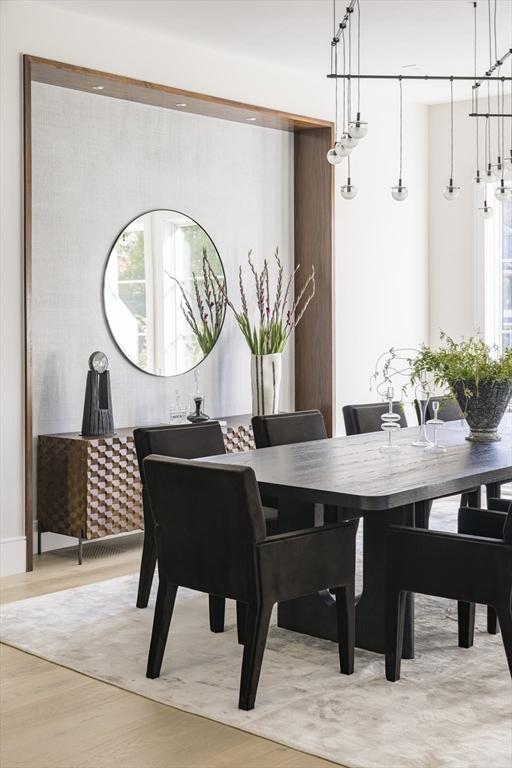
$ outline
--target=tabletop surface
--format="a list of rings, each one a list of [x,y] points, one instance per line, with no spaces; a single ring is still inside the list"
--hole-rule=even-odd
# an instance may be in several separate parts
[[[252,466],[262,490],[279,495],[369,511],[385,509],[462,492],[482,484],[512,480],[512,414],[506,414],[500,428],[501,441],[492,443],[475,443],[464,440],[469,431],[465,422],[447,422],[439,432],[439,442],[448,448],[445,454],[433,454],[410,444],[418,435],[418,427],[402,429],[393,439],[401,447],[400,451],[389,453],[379,450],[387,438],[382,432],[342,437],[255,450],[226,456],[209,457],[204,461]]]

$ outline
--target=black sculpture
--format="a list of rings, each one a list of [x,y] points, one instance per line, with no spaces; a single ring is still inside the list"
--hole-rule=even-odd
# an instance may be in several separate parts
[[[110,379],[108,368],[108,359],[104,353],[97,351],[91,354],[88,361],[89,369],[87,377],[81,436],[95,436],[112,435],[114,431],[113,415],[111,398]]]

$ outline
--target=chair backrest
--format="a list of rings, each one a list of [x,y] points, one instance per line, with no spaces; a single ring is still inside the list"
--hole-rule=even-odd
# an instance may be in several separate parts
[[[246,467],[177,459],[152,455],[144,460],[144,472],[154,518],[160,577],[164,576],[172,583],[216,595],[247,601],[256,597],[255,557],[254,544],[264,539],[266,534],[265,521],[258,487],[253,469]]]
[[[438,401],[440,405],[439,410],[439,418],[444,421],[464,420],[464,415],[457,402],[455,399],[449,396],[445,396],[437,397],[433,396],[428,402],[426,412],[426,420],[432,419],[434,416],[432,405],[432,401]],[[419,425],[421,422],[420,403],[415,399],[414,404]]]
[[[216,420],[201,424],[185,424],[138,428],[134,430],[134,438],[141,480],[144,486],[144,476],[143,461],[149,454],[155,454],[184,459],[192,459],[222,454],[226,452],[222,431],[220,425]]]
[[[382,402],[378,403],[353,405],[347,405],[343,407],[343,415],[345,424],[346,434],[351,435],[367,433],[380,431],[382,424],[381,416],[388,411],[388,403]],[[400,415],[399,425],[404,428],[408,426],[407,421],[400,402],[393,402],[393,410]]]
[[[256,416],[252,418],[252,424],[256,448],[262,448],[323,439],[328,438],[323,417],[319,410],[304,411],[262,416]]]

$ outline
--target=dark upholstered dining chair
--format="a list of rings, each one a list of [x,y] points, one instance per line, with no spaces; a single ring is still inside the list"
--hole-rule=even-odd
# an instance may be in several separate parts
[[[455,398],[447,395],[438,397],[432,396],[427,405],[426,414],[426,420],[432,419],[434,415],[432,404],[435,401],[439,402],[439,418],[445,422],[465,420],[464,414]],[[480,507],[481,503],[481,491],[479,487],[461,495],[461,506],[469,505],[476,507]],[[486,484],[486,490],[487,498],[498,497],[501,495],[501,483],[493,483],[491,484]],[[414,403],[418,424],[421,424],[421,416],[420,405],[417,398]]]
[[[204,424],[164,425],[153,427],[138,428],[134,430],[134,438],[142,486],[144,523],[144,539],[136,606],[144,609],[148,604],[157,558],[156,546],[154,536],[154,522],[145,480],[143,463],[146,456],[153,454],[190,459],[222,454],[226,452],[222,431],[218,422],[213,421]],[[210,627],[213,632],[222,632],[224,628],[225,600],[212,595],[209,602]]]
[[[263,416],[256,416],[252,418],[252,424],[256,448],[262,448],[304,442],[328,438],[323,416],[319,410],[308,410],[306,411],[294,412]]]
[[[367,433],[380,431],[382,423],[381,416],[388,411],[388,404],[383,402],[377,403],[353,405],[345,405],[342,410],[344,419],[346,434],[351,435]],[[396,401],[393,405],[395,412],[400,413],[400,419],[399,423],[402,428],[408,427],[406,418],[400,403]]]
[[[499,498],[490,498],[487,505],[489,509],[479,509],[463,507],[459,510],[458,523],[458,533],[498,539],[502,537],[503,528],[510,503],[508,500]],[[473,643],[475,613],[473,604],[467,604],[459,603],[459,612],[466,624],[465,636],[466,640],[464,647],[471,647]],[[498,621],[495,609],[490,604],[487,608],[487,633],[496,635],[498,631]]]
[[[472,644],[473,634],[474,602],[494,607],[502,629],[502,637],[511,676],[512,672],[512,502],[508,502],[507,513],[501,513],[467,507],[460,507],[460,527],[465,530],[476,529],[485,533],[479,535],[438,532],[395,526],[389,528],[387,540],[386,590],[386,678],[391,681],[399,680],[405,613],[405,598],[408,591],[459,600],[459,646],[468,647]],[[498,537],[488,537],[489,532],[499,533]]]
[[[268,537],[256,478],[252,468],[149,456],[144,463],[144,472],[155,522],[155,534],[158,556],[159,586],[147,667],[147,677],[159,677],[178,586],[183,586],[247,604],[247,617],[238,707],[250,711],[254,706],[272,608],[275,602],[297,598],[334,585],[337,609],[340,669],[347,675],[353,672],[355,527],[352,521]]]

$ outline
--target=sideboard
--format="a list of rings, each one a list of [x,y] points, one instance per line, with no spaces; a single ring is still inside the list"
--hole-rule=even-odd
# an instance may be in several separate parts
[[[41,536],[45,531],[78,538],[78,562],[82,563],[82,541],[143,529],[143,515],[141,489],[132,428],[117,429],[114,435],[103,437],[83,437],[78,432],[38,436],[37,477],[37,503],[38,553],[41,554]],[[226,418],[226,425],[223,429],[226,448],[228,453],[251,450],[254,446],[250,416]]]

